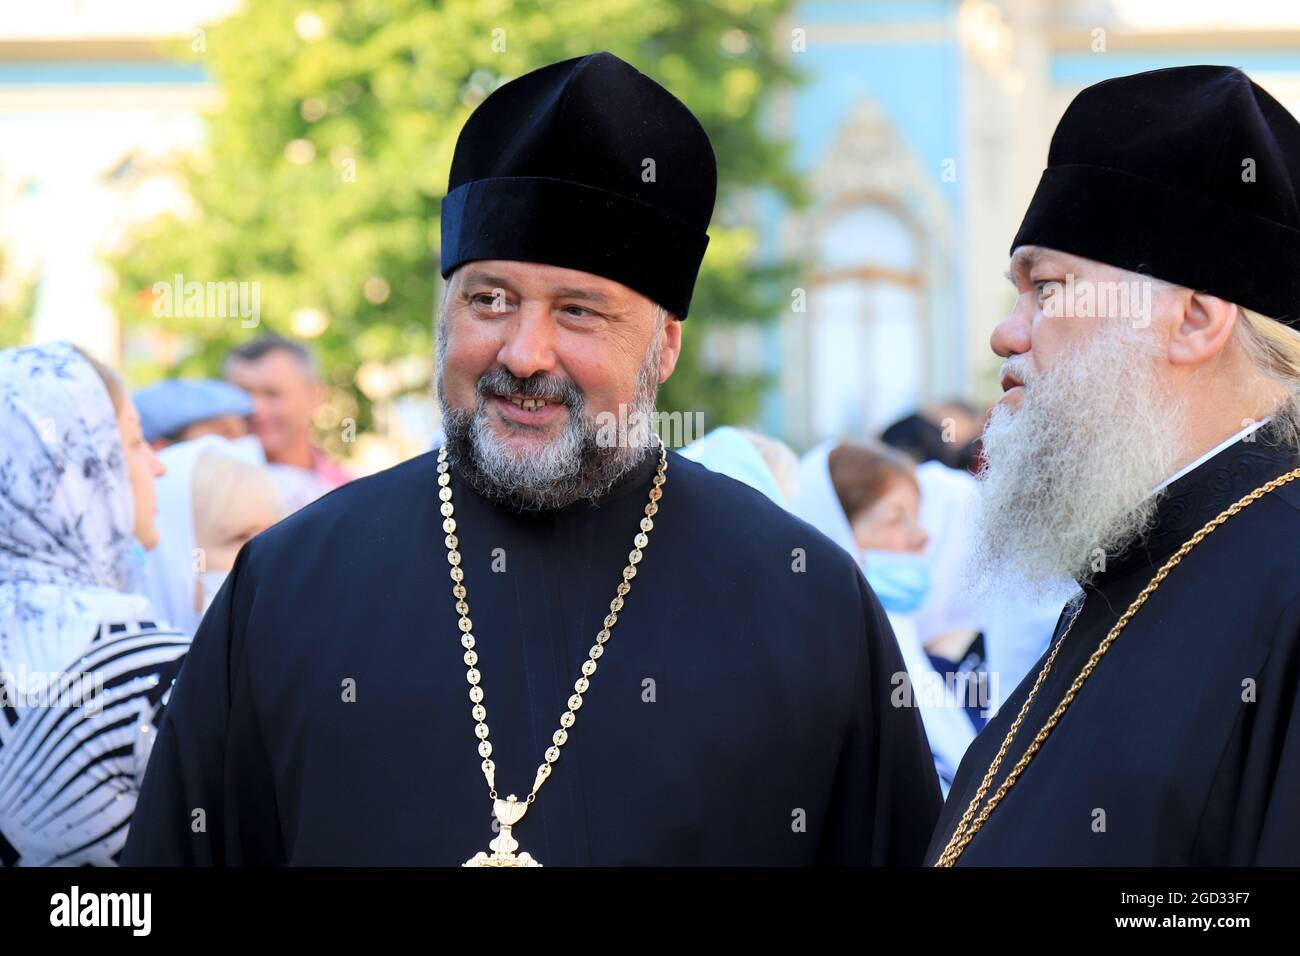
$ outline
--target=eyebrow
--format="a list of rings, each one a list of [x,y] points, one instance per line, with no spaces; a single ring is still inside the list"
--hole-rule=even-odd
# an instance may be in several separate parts
[[[501,277],[484,273],[470,273],[466,275],[464,282],[466,286],[473,285],[485,285],[494,288],[501,288],[513,291],[513,286],[509,281]]]
[[[1009,269],[1005,272],[1006,279],[1016,286],[1015,272],[1020,271],[1026,275],[1030,274],[1040,258],[1037,252],[1033,251],[1019,252],[1012,256]]]
[[[601,305],[609,305],[611,299],[603,293],[593,288],[577,287],[562,287],[553,291],[553,298],[574,298],[586,300]]]
[[[566,286],[552,290],[551,298],[565,298],[580,299],[607,307],[611,305],[611,299],[604,293],[594,288],[588,287]],[[483,273],[469,273],[465,279],[465,286],[485,286],[505,289],[512,292],[516,291],[510,281],[502,277]]]

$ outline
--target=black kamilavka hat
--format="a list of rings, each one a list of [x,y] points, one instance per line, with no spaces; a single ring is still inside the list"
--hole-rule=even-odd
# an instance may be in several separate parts
[[[708,242],[707,231],[716,196],[716,161],[709,139],[695,116],[663,87],[614,55],[602,52],[549,65],[519,77],[494,91],[469,117],[456,143],[447,192],[441,207],[441,273],[445,277],[467,261],[490,259],[528,261],[570,268],[612,279],[647,296],[681,319],[686,316],[698,270]]]
[[[1111,79],[1084,89],[1069,105],[1053,136],[1046,168],[1011,248],[1038,244],[1210,293],[1293,326],[1300,325],[1300,122],[1238,68],[1190,65]]]

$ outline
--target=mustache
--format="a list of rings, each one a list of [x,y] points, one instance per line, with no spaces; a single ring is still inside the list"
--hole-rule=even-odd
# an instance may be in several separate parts
[[[1027,388],[1037,373],[1027,355],[1017,354],[1006,359],[1000,368],[998,374],[999,381],[1008,376],[1018,381]]]
[[[476,383],[476,394],[481,399],[503,394],[515,395],[526,398],[542,399],[550,403],[560,403],[579,411],[583,404],[582,392],[571,380],[540,372],[526,378],[519,378],[503,367],[499,366],[481,376]]]

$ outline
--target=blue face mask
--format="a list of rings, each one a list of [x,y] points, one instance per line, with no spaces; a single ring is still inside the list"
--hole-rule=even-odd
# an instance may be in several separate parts
[[[869,550],[865,552],[862,565],[866,578],[886,611],[901,613],[915,612],[923,603],[931,586],[929,565],[923,555],[881,550]]]

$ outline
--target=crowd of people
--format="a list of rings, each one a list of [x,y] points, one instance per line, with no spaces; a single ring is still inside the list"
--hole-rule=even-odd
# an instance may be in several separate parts
[[[323,394],[308,350],[287,339],[267,337],[236,348],[226,363],[227,380],[167,380],[130,394],[117,372],[67,342],[0,351],[0,393],[3,397],[0,490],[0,864],[112,864],[121,852],[139,783],[170,687],[194,633],[245,541],[348,479],[312,440],[312,415]]]
[[[966,403],[954,402],[925,408],[887,427],[874,439],[834,439],[817,446],[800,459],[779,441],[745,429],[722,427],[683,449],[683,455],[755,488],[805,520],[854,557],[886,612],[907,668],[906,678],[899,674],[899,693],[920,711],[943,791],[946,795],[966,747],[1045,650],[1061,610],[1074,588],[1068,580],[1041,596],[992,595],[974,579],[970,563],[982,416]]]
[[[63,342],[0,352],[5,405],[4,527],[0,547],[0,669],[8,705],[0,728],[0,860],[8,864],[112,863],[121,852],[134,799],[166,698],[190,641],[246,541],[348,478],[311,439],[312,411],[321,397],[319,378],[303,345],[270,337],[232,351],[225,380],[166,380],[128,395],[117,373]],[[1046,645],[1059,608],[1048,603],[1020,615],[981,601],[964,567],[980,422],[969,406],[929,408],[886,429],[880,441],[832,440],[799,459],[784,443],[747,429],[720,427],[682,450],[683,456],[752,486],[816,527],[855,558],[888,615],[907,667],[906,694],[920,712],[945,791],[968,743]],[[102,676],[104,685],[82,701],[34,687],[87,674]],[[74,717],[55,745],[49,731],[66,710]],[[958,415],[957,439],[943,440]]]
[[[1010,249],[1015,306],[992,334],[1004,395],[986,417],[958,402],[921,410],[871,438],[833,439],[799,457],[772,438],[725,426],[676,454],[655,433],[603,442],[597,420],[625,411],[645,422],[677,362],[716,195],[717,157],[699,120],[661,85],[607,52],[551,64],[503,85],[477,106],[457,141],[441,222],[437,381],[442,433],[433,451],[351,482],[310,439],[321,383],[307,351],[282,339],[259,339],[230,354],[223,382],[168,382],[129,396],[117,374],[65,342],[0,351],[0,861],[7,864],[702,865],[1294,865],[1300,858],[1300,605],[1292,557],[1300,522],[1300,123],[1239,69],[1185,66],[1109,80],[1082,91],[1060,121],[1041,183]],[[1139,293],[1105,306],[1060,298],[1119,286]],[[676,171],[653,181],[635,173],[655,154]],[[1260,157],[1258,180],[1239,178],[1239,156]]]

